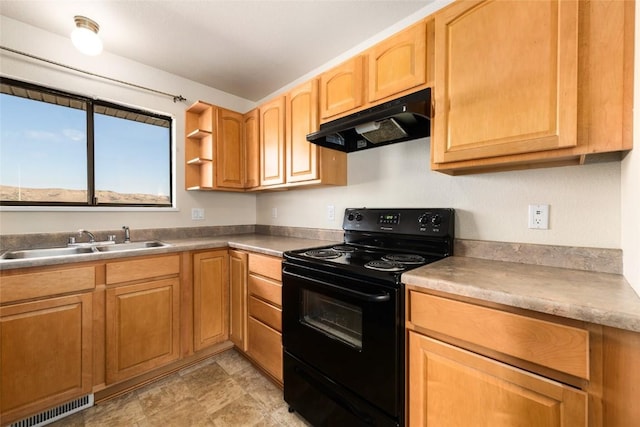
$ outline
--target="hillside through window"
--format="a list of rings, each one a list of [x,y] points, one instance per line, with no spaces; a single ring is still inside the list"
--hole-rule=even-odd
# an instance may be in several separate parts
[[[172,121],[170,117],[83,97],[8,79],[2,79],[0,95],[0,203],[4,205],[127,206],[172,207],[172,194],[171,135]]]

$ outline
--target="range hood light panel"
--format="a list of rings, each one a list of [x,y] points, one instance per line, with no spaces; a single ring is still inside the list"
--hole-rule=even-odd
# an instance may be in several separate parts
[[[370,132],[378,130],[380,127],[380,122],[373,121],[368,123],[367,123],[356,126],[355,129],[356,132],[361,135]]]
[[[407,132],[402,128],[394,118],[390,118],[385,120],[374,122],[375,126],[370,131],[364,132],[360,132],[356,126],[356,132],[360,134],[371,143],[376,144],[408,137]]]

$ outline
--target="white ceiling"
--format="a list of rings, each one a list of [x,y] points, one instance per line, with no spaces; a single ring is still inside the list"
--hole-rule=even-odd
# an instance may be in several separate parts
[[[73,16],[84,15],[100,24],[99,34],[107,51],[241,97],[251,101],[257,101],[429,5],[435,0],[263,0],[259,1],[239,0],[75,0],[0,0],[0,14],[56,34],[68,36],[74,27]]]

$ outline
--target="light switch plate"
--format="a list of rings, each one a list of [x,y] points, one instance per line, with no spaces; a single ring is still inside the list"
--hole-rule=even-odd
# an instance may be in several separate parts
[[[205,212],[204,208],[192,208],[191,213],[191,219],[194,220],[204,220],[205,218]]]
[[[333,205],[328,205],[327,208],[327,220],[331,222],[335,221],[335,206]]]

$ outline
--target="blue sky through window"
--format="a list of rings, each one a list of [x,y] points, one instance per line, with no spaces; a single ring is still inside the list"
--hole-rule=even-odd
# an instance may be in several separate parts
[[[60,188],[70,190],[87,190],[87,144],[86,111],[4,94],[0,94],[0,185],[27,188]],[[170,196],[170,128],[147,124],[101,114],[94,114],[95,146],[95,191],[110,191],[127,194],[135,193]]]
[[[0,94],[0,184],[5,185],[32,188],[61,188],[79,190],[86,190],[87,173],[86,152],[86,115],[85,111],[3,94]]]

